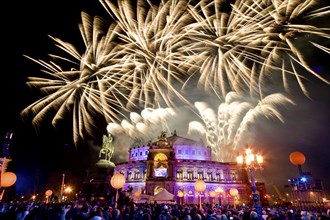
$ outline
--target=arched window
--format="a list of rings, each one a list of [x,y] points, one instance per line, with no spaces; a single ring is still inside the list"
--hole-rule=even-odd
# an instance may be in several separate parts
[[[143,180],[146,180],[147,174],[147,170],[146,168],[143,172]]]
[[[203,170],[199,170],[197,173],[197,177],[198,179],[202,179],[203,180],[204,179],[204,175]]]
[[[231,179],[232,181],[236,181],[237,180],[236,173],[236,172],[232,170],[231,173]]]
[[[137,169],[134,173],[134,179],[136,180],[140,179],[140,171],[138,170]]]
[[[193,171],[192,170],[188,170],[187,173],[187,179],[189,180],[193,180]]]
[[[168,160],[167,156],[163,153],[159,153],[155,155],[154,160],[155,161],[164,161]]]
[[[177,180],[183,180],[183,172],[180,168],[179,170],[177,170],[176,176]]]
[[[208,170],[207,173],[207,178],[206,176],[207,180],[212,181],[213,179],[213,174],[211,170]]]

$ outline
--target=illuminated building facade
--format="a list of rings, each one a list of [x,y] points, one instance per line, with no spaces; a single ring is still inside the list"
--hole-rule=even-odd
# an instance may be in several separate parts
[[[166,133],[162,132],[156,142],[143,146],[133,147],[129,149],[129,158],[128,162],[116,164],[114,169],[114,173],[123,173],[127,179],[123,189],[133,189],[133,195],[135,191],[141,190],[143,194],[151,195],[155,195],[163,189],[164,189],[176,196],[176,202],[181,202],[193,204],[197,204],[201,195],[202,202],[213,202],[223,204],[232,204],[235,202],[238,204],[251,204],[251,186],[246,171],[238,168],[234,162],[224,163],[212,160],[212,155],[211,148],[198,141],[193,140],[178,136],[175,131],[171,137],[166,137]],[[203,179],[206,185],[206,190],[200,193],[196,192],[194,186],[197,179]],[[257,183],[257,189],[262,199],[266,194],[265,185],[262,183]],[[238,189],[238,194],[235,198],[229,194],[231,188]],[[179,198],[178,192],[183,192]]]
[[[324,192],[322,183],[320,179],[315,179],[310,172],[304,172],[300,171],[300,177],[296,178],[289,179],[291,191],[291,197],[293,204],[297,206],[301,209],[305,209],[311,207],[323,207],[325,204],[325,192]]]

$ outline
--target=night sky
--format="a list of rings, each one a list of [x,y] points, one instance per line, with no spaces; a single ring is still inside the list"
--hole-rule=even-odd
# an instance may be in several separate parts
[[[44,182],[45,176],[56,179],[60,185],[61,173],[68,170],[77,177],[83,178],[88,167],[95,162],[97,155],[97,147],[101,145],[101,135],[106,132],[104,124],[100,124],[100,130],[98,131],[99,141],[92,141],[84,145],[76,147],[72,144],[69,122],[54,130],[49,121],[44,123],[38,131],[32,127],[30,119],[23,119],[20,115],[21,110],[42,96],[36,91],[32,90],[25,85],[28,76],[37,76],[40,72],[40,66],[27,58],[23,57],[23,55],[47,60],[47,53],[57,53],[53,42],[47,35],[53,36],[77,45],[82,44],[82,41],[77,24],[81,22],[81,11],[85,11],[91,15],[95,14],[110,18],[97,0],[55,0],[47,1],[38,0],[33,1],[8,2],[7,13],[1,13],[3,50],[1,62],[2,81],[1,92],[2,112],[0,120],[0,143],[4,141],[4,137],[8,131],[12,130],[14,134],[12,149],[12,161],[9,168],[16,171],[18,178],[16,186],[18,192],[23,194],[45,189]],[[330,163],[330,143],[329,139],[330,131],[330,87],[321,82],[316,82],[310,86],[311,94],[311,100],[302,95],[296,98],[296,106],[288,108],[284,114],[285,118],[285,124],[275,121],[269,121],[258,124],[255,128],[255,137],[259,140],[258,146],[263,147],[266,159],[265,168],[260,177],[264,181],[276,183],[280,187],[288,183],[286,179],[298,176],[298,168],[290,163],[289,156],[291,152],[300,151],[306,156],[306,162],[303,166],[303,170],[312,172],[313,176],[322,180],[328,196],[330,196],[330,177],[329,173]],[[180,123],[170,123],[171,130],[176,129],[179,136],[187,136],[187,126],[186,113],[181,112]],[[315,68],[320,68],[320,71],[329,73],[330,67],[324,60],[320,66],[315,61]],[[127,154],[127,149],[118,150],[115,155],[117,161]],[[321,59],[329,61],[329,57]]]
[[[11,151],[11,156],[13,160],[9,165],[8,170],[13,171],[17,174],[16,190],[18,195],[28,195],[45,189],[46,179],[53,179],[56,183],[61,184],[62,173],[72,173],[79,178],[67,177],[67,181],[78,181],[84,177],[89,166],[96,158],[84,156],[90,154],[88,147],[81,146],[77,147],[72,144],[72,137],[70,129],[70,123],[65,123],[56,129],[50,125],[50,121],[45,121],[38,130],[31,125],[31,119],[21,117],[19,112],[42,96],[38,91],[28,88],[26,84],[27,76],[35,76],[40,74],[40,66],[27,58],[23,55],[48,60],[48,54],[56,51],[53,40],[48,35],[55,36],[71,42],[77,42],[77,46],[83,43],[79,33],[78,24],[81,20],[81,11],[88,11],[91,15],[96,12],[96,8],[103,9],[98,1],[83,0],[65,1],[38,1],[29,1],[9,2],[7,9],[10,15],[1,15],[3,27],[2,41],[4,50],[3,57],[1,61],[3,77],[1,91],[2,112],[0,122],[0,140],[2,144],[8,131],[13,131],[13,137]],[[107,132],[104,125],[103,132]],[[98,147],[101,143],[95,143]],[[97,151],[94,156],[97,157]]]

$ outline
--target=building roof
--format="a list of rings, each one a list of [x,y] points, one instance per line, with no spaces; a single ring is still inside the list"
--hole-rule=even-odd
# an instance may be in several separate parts
[[[166,137],[166,140],[169,145],[169,146],[178,145],[194,145],[205,146],[205,144],[201,141],[202,140],[198,141],[191,139],[180,136],[178,136],[176,132],[175,130],[173,134],[172,132],[172,136]],[[158,140],[154,142],[153,145],[156,145],[158,141]]]

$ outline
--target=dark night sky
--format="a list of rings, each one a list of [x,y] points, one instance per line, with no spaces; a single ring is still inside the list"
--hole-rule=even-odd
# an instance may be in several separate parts
[[[35,101],[38,94],[30,89],[25,84],[27,76],[36,76],[40,71],[40,66],[24,57],[23,54],[36,58],[44,58],[47,54],[55,51],[54,42],[47,36],[50,35],[75,44],[83,43],[77,26],[81,21],[80,12],[84,11],[92,15],[95,14],[108,16],[97,0],[54,0],[48,1],[37,0],[33,1],[8,1],[9,6],[3,9],[8,13],[1,13],[2,27],[2,37],[3,46],[1,63],[2,69],[2,83],[1,91],[2,113],[0,119],[0,144],[4,139],[6,132],[10,130],[14,130],[13,155],[15,167],[18,177],[17,186],[21,191],[27,190],[19,188],[24,185],[35,187],[35,185],[26,182],[29,178],[33,178],[39,171],[55,171],[60,173],[68,167],[79,176],[83,176],[86,169],[92,159],[84,156],[90,150],[85,145],[77,149],[71,144],[71,135],[64,128],[56,130],[47,124],[42,125],[42,129],[37,133],[28,120],[23,121],[19,113],[25,107]],[[330,196],[330,179],[329,174],[330,162],[329,158],[330,152],[330,108],[329,104],[330,92],[329,87],[321,83],[314,86],[312,94],[313,100],[309,100],[305,97],[301,97],[297,107],[286,114],[286,124],[275,123],[271,126],[260,127],[258,135],[263,137],[263,144],[268,146],[267,151],[269,169],[264,169],[264,176],[271,176],[273,181],[280,185],[287,184],[286,179],[297,176],[297,169],[289,161],[289,153],[295,151],[302,151],[306,156],[306,164],[302,167],[307,171],[311,171],[315,177],[322,179],[327,191],[327,195]],[[325,70],[330,70],[329,65]],[[172,128],[181,131],[177,127]]]
[[[13,169],[17,174],[18,179],[16,185],[18,193],[31,193],[37,187],[42,187],[42,180],[44,176],[49,175],[48,171],[56,174],[60,183],[62,177],[61,173],[68,169],[80,177],[85,175],[85,169],[87,169],[90,163],[89,158],[85,158],[86,150],[88,154],[88,148],[83,146],[78,148],[71,144],[71,135],[67,130],[62,128],[56,129],[46,123],[41,126],[40,130],[36,131],[31,125],[31,120],[20,117],[20,112],[39,97],[41,97],[39,93],[29,88],[25,85],[28,76],[36,76],[40,71],[40,66],[22,55],[48,60],[47,54],[55,51],[54,43],[47,35],[55,36],[70,42],[77,42],[76,38],[78,37],[79,45],[82,41],[77,24],[81,22],[81,11],[85,11],[93,15],[97,9],[102,7],[98,1],[82,0],[75,0],[71,1],[57,0],[45,1],[38,0],[34,1],[29,1],[9,2],[7,7],[8,15],[1,14],[2,25],[3,29],[1,37],[3,44],[3,58],[1,62],[3,76],[2,80],[3,84],[1,91],[2,112],[0,120],[0,140],[2,144],[8,131],[12,130],[14,134],[11,151],[11,156],[13,160],[9,165],[9,169]],[[38,174],[40,178],[35,178]]]

